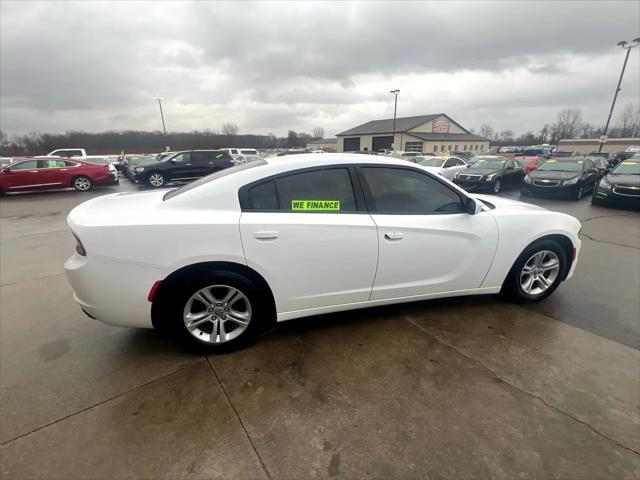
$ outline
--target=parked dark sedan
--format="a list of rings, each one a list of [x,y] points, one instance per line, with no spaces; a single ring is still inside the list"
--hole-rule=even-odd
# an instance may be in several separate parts
[[[603,178],[599,182],[594,189],[592,199],[592,204],[610,204],[627,205],[636,207],[640,207],[640,160],[625,160],[621,162]]]
[[[453,182],[466,190],[489,190],[496,194],[506,188],[519,186],[524,175],[524,171],[521,167],[515,160],[500,156],[487,156],[474,157],[470,160],[473,162],[467,169],[461,171],[453,178]]]
[[[598,177],[600,178],[606,175],[607,171],[611,168],[609,163],[606,158],[594,156],[590,156],[586,157],[593,161],[594,164],[598,171]]]
[[[598,170],[591,159],[580,157],[571,157],[567,158],[555,158],[547,160],[525,177],[521,191],[521,195],[558,195],[569,196],[576,199],[582,198],[583,194],[592,190],[599,178]]]

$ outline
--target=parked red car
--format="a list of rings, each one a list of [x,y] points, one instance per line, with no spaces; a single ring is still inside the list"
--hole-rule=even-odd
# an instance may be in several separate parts
[[[78,191],[88,191],[95,185],[106,185],[118,183],[117,173],[111,172],[108,165],[95,164],[76,159],[44,157],[38,158],[31,158],[16,162],[0,170],[0,193],[57,188],[67,188],[71,187]]]

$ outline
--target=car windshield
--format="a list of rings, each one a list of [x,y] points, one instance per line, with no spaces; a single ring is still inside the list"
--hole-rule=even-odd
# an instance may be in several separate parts
[[[502,169],[507,159],[491,159],[479,158],[468,168],[473,169]]]
[[[617,167],[613,169],[611,173],[615,175],[640,175],[640,162],[634,161],[624,161],[619,163]]]
[[[538,167],[537,170],[542,171],[552,171],[575,172],[581,172],[583,169],[583,160],[573,161],[568,161],[556,160],[552,159],[548,160]]]
[[[437,157],[434,157],[430,158],[426,158],[420,161],[419,164],[425,166],[437,167],[441,167],[444,162],[444,159]]]
[[[169,191],[164,195],[163,200],[167,200],[198,187],[224,177],[240,172],[249,168],[252,168],[263,165],[268,165],[265,160],[262,159],[257,161],[249,162],[239,165],[221,170],[190,183],[182,187]]]

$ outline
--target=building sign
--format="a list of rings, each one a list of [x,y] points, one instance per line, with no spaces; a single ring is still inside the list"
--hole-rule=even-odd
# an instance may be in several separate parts
[[[450,123],[449,121],[445,119],[446,120],[434,120],[432,124],[432,132],[437,133],[449,133]]]

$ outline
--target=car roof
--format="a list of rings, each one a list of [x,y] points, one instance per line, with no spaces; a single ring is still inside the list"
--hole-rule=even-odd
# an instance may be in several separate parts
[[[321,154],[313,153],[306,153],[302,154],[279,157],[270,157],[265,159],[269,165],[286,165],[293,169],[318,166],[347,164],[377,164],[386,165],[390,164],[402,166],[408,165],[406,160],[383,156],[346,153],[325,153]]]

